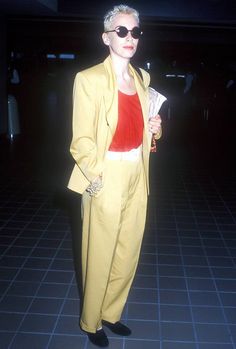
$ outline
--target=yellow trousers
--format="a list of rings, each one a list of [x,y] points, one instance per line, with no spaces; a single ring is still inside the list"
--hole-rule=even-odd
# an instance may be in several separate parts
[[[80,322],[81,328],[86,331],[95,333],[97,329],[101,327],[101,321],[104,320],[114,323],[119,321],[134,277],[138,262],[143,234],[145,225],[147,204],[147,191],[141,155],[138,161],[116,160],[106,159],[104,173],[103,172],[104,186],[96,197],[90,197],[86,191],[82,197],[83,225],[82,250],[83,298],[83,305]]]

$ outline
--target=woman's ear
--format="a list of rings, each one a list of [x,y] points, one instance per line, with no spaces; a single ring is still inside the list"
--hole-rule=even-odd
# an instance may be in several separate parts
[[[109,38],[108,37],[107,33],[103,33],[102,36],[103,41],[105,45],[109,46],[110,42]]]

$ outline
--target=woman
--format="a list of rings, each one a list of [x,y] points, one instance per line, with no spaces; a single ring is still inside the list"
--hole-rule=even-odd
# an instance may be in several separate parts
[[[148,190],[148,165],[152,133],[158,138],[161,133],[161,121],[159,115],[148,120],[149,97],[148,93],[149,77],[148,73],[142,70],[142,76],[130,65],[130,60],[135,54],[142,33],[139,27],[139,17],[137,11],[125,5],[118,5],[106,14],[104,22],[104,31],[102,38],[110,53],[104,62],[77,74],[74,86],[73,135],[71,146],[71,153],[76,163],[68,187],[73,190],[82,194],[82,215],[83,219],[82,250],[83,306],[81,314],[80,325],[87,334],[91,342],[100,347],[108,346],[108,339],[102,326],[106,326],[115,333],[126,336],[131,334],[131,330],[119,321],[136,271],[145,224]]]

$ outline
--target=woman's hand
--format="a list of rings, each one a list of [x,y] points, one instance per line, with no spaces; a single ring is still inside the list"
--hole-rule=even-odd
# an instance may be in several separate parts
[[[159,134],[161,131],[161,121],[162,123],[161,118],[159,114],[154,117],[150,118],[148,122],[149,130],[152,134]]]
[[[94,196],[100,191],[103,186],[102,179],[102,174],[100,175],[92,181],[90,185],[88,186],[86,190],[89,194],[90,196]]]

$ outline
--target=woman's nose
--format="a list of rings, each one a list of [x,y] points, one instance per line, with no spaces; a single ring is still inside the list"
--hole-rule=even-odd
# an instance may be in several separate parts
[[[132,38],[132,36],[130,30],[127,34],[126,39],[130,41]]]

